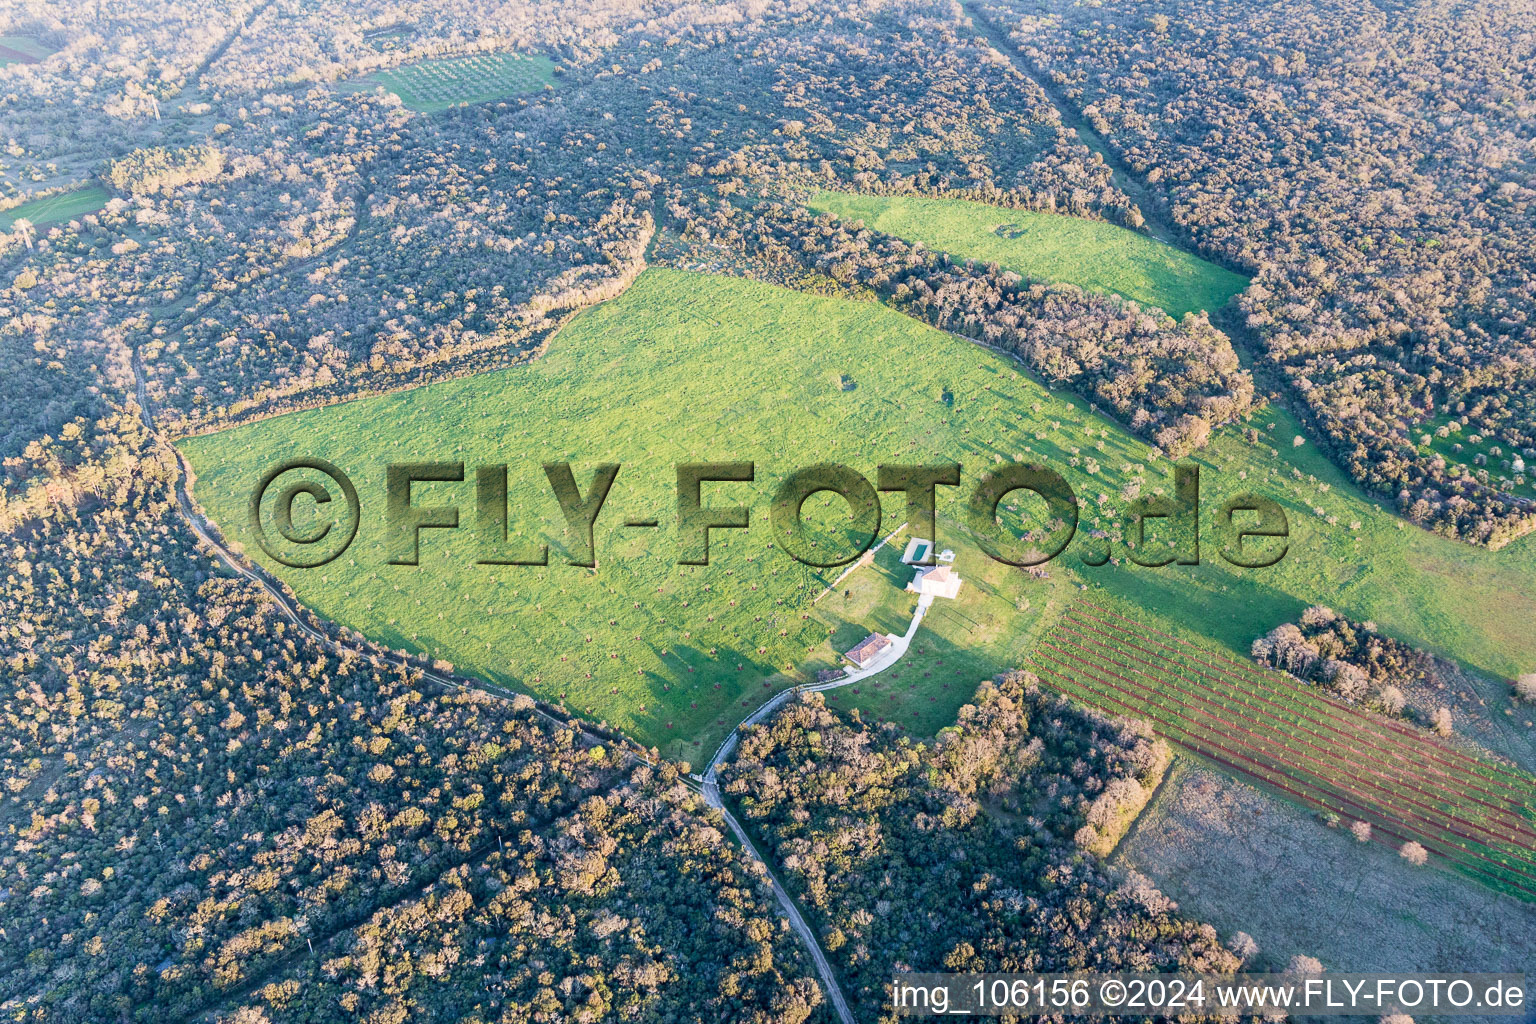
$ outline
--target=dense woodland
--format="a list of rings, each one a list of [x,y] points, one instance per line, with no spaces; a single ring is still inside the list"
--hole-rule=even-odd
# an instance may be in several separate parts
[[[770,722],[747,731],[735,758],[722,773],[724,789],[785,872],[789,886],[810,912],[829,952],[866,1020],[891,1019],[885,990],[894,971],[1235,970],[1242,960],[1222,946],[1212,928],[1189,921],[1144,877],[1113,875],[1096,852],[1111,843],[1145,801],[1166,763],[1166,751],[1141,728],[1103,718],[1041,690],[1028,673],[1014,673],[983,685],[932,747],[914,743],[894,728],[840,718],[816,695],[789,706]]]
[[[1175,5],[1131,0],[1054,7],[994,0],[981,6],[986,19],[1010,32],[1022,55],[1105,136],[1129,166],[1164,197],[1168,214],[1204,252],[1257,275],[1241,300],[1245,324],[1338,459],[1360,482],[1395,500],[1413,519],[1460,538],[1496,546],[1536,527],[1536,508],[1498,480],[1416,448],[1413,428],[1442,414],[1479,409],[1503,447],[1529,456],[1536,443],[1536,180],[1532,114],[1536,109],[1536,44],[1528,30],[1536,11],[1529,0],[1453,5],[1334,0],[1300,7],[1245,0]]]
[[[1254,382],[1241,366],[1228,338],[1199,313],[1177,321],[1157,309],[1143,309],[1119,298],[1086,293],[1072,286],[1028,282],[995,266],[961,262],[893,238],[772,201],[745,208],[725,200],[712,204],[703,198],[692,206],[675,200],[668,205],[670,220],[686,238],[726,244],[768,263],[788,263],[815,270],[835,280],[872,289],[898,309],[941,329],[1014,354],[1040,378],[1075,390],[1176,458],[1204,446],[1212,428],[1240,418],[1254,406]]]

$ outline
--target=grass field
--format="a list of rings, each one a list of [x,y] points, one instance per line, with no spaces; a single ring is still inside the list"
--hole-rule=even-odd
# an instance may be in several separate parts
[[[412,37],[411,31],[403,27],[370,31],[364,34],[364,39],[371,47],[381,52],[388,52],[399,48]]]
[[[54,52],[52,48],[31,37],[12,35],[0,36],[0,66],[16,63],[35,63],[41,61]]]
[[[1444,414],[1414,428],[1412,433],[1422,455],[1441,455],[1449,467],[1463,467],[1474,474],[1479,470],[1487,470],[1490,483],[1518,496],[1529,498],[1536,497],[1536,460],[1523,457],[1517,446],[1494,435],[1485,435],[1473,428],[1466,427],[1461,419],[1451,414]],[[1446,437],[1439,437],[1440,428],[1446,428]]]
[[[862,220],[867,227],[961,257],[991,262],[1031,279],[1071,284],[1093,292],[1119,295],[1144,305],[1158,307],[1177,317],[1187,312],[1218,309],[1247,286],[1246,278],[1167,244],[1106,222],[1002,208],[964,200],[920,197],[884,197],[820,191],[807,204],[845,220]]]
[[[543,55],[527,56],[505,53],[486,53],[406,65],[375,73],[351,84],[368,88],[381,86],[399,96],[403,104],[413,110],[429,113],[441,111],[462,104],[476,104],[536,91],[553,82],[554,63]]]
[[[101,209],[110,198],[110,193],[99,184],[92,182],[80,187],[28,202],[0,212],[0,229],[9,230],[18,219],[25,218],[38,228],[66,222]]]
[[[1072,588],[1063,580],[1037,581],[1015,568],[992,560],[977,546],[967,526],[952,516],[940,517],[941,547],[956,551],[955,568],[964,581],[957,599],[935,601],[906,656],[889,670],[856,685],[825,692],[825,700],[836,709],[858,708],[868,720],[896,722],[917,736],[931,735],[953,722],[957,708],[971,698],[977,683],[1003,668],[1024,663],[1045,618],[1040,611],[1069,602]],[[904,634],[915,607],[916,595],[904,590],[915,571],[899,561],[908,537],[916,535],[911,530],[876,553],[873,563],[859,568],[816,604],[816,618],[830,630],[832,652],[849,650],[869,632]],[[898,503],[890,506],[892,521],[899,524],[903,510]]]
[[[1291,553],[1272,569],[1239,570],[1212,556],[1196,567],[1085,566],[1074,545],[1041,581],[985,557],[961,523],[958,505],[982,471],[1000,461],[1046,461],[1074,485],[1083,508],[1079,535],[1114,525],[1128,486],[1167,491],[1168,464],[1074,397],[1046,390],[1005,357],[951,338],[877,304],[807,295],[737,278],[651,269],[624,295],[577,316],[532,365],[270,420],[182,442],[197,472],[196,497],[227,533],[281,576],[307,605],[386,644],[449,659],[464,670],[560,702],[687,760],[705,758],[733,723],[775,689],[809,679],[867,631],[904,629],[913,608],[894,544],[813,605],[838,570],[812,571],[775,550],[767,513],[772,490],[787,472],[821,461],[845,462],[872,478],[879,463],[962,462],[967,486],[941,490],[940,545],[956,549],[962,596],[934,607],[909,654],[887,678],[837,692],[835,701],[926,735],[947,724],[981,678],[1023,663],[1036,637],[1081,597],[1244,655],[1254,636],[1317,602],[1480,669],[1506,676],[1536,663],[1535,543],[1529,538],[1492,553],[1417,531],[1357,493],[1310,445],[1294,446],[1295,425],[1273,409],[1255,415],[1260,444],[1227,427],[1200,456],[1206,525],[1223,495],[1252,490],[1280,501],[1292,519]],[[320,569],[290,570],[269,561],[245,528],[247,497],[264,468],[295,454],[329,458],[356,480],[365,513],[358,538],[344,557]],[[464,529],[426,532],[420,568],[387,565],[382,547],[385,462],[463,459],[468,482],[417,484],[417,504],[456,500]],[[674,462],[756,460],[756,484],[706,484],[705,504],[750,504],[752,529],[715,532],[709,568],[676,565]],[[474,466],[508,462],[513,537],[547,536],[552,564],[547,568],[474,566]],[[624,464],[597,525],[598,570],[564,565],[565,537],[539,463],[570,459],[583,489],[599,461]],[[822,494],[806,506],[819,516],[846,515],[842,501]],[[900,495],[888,496],[884,533],[903,521]],[[660,520],[660,530],[622,526],[632,517]],[[1026,502],[1007,514],[1017,530],[1029,511]]]
[[[1343,822],[1368,822],[1376,839],[1395,847],[1411,839],[1475,879],[1526,900],[1536,900],[1536,778],[1522,771],[1470,756],[1414,729],[1353,708],[1291,679],[1152,629],[1088,602],[1079,602],[1041,641],[1031,663],[1046,683],[1108,713],[1149,719],[1162,735],[1305,806],[1339,815]]]

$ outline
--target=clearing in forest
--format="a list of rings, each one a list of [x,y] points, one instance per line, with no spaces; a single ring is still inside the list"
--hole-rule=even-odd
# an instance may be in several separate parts
[[[1421,455],[1442,457],[1448,465],[1465,470],[1468,474],[1484,476],[1489,483],[1510,494],[1527,499],[1536,498],[1536,459],[1524,458],[1517,441],[1501,438],[1497,432],[1480,430],[1453,413],[1444,413],[1412,428],[1410,432]]]
[[[0,229],[10,230],[17,220],[25,218],[38,228],[67,222],[71,220],[102,209],[110,198],[110,193],[100,184],[90,182],[79,187],[27,202],[0,212]]]
[[[1536,961],[1536,928],[1531,927],[1533,908],[1453,873],[1410,864],[1386,843],[1360,844],[1347,828],[1317,828],[1315,813],[1191,756],[1178,756],[1155,797],[1117,848],[1113,861],[1146,876],[1191,916],[1214,925],[1222,935],[1245,931],[1253,937],[1270,962],[1283,963],[1297,953],[1317,957],[1332,970],[1347,972],[1431,971],[1446,963],[1474,963],[1486,971],[1522,971]]]
[[[507,53],[483,53],[469,56],[413,63],[377,72],[349,84],[354,88],[380,86],[399,96],[404,106],[419,112],[434,113],[462,104],[476,104],[534,92],[554,82],[554,62],[544,55],[527,56]]]
[[[1202,467],[1202,523],[1210,530],[1223,497],[1248,490],[1279,500],[1292,521],[1291,554],[1264,571],[1234,569],[1213,552],[1198,566],[1085,565],[1073,546],[1040,579],[986,557],[967,530],[962,505],[982,473],[1003,461],[1044,461],[1066,476],[1080,499],[1080,532],[1114,530],[1128,491],[1169,492],[1169,462],[1070,395],[1046,389],[1006,356],[965,343],[876,303],[810,295],[740,278],[648,269],[624,294],[574,317],[535,363],[275,418],[180,442],[196,470],[195,496],[224,532],[282,579],[306,605],[386,645],[452,661],[462,671],[551,700],[683,759],[700,762],[739,719],[777,689],[814,679],[868,632],[903,632],[915,602],[895,543],[814,602],[841,569],[810,569],[774,548],[770,495],[788,473],[820,462],[846,463],[873,481],[880,464],[962,463],[963,486],[940,489],[938,548],[956,551],[955,570],[967,581],[958,600],[939,602],[924,621],[909,653],[888,675],[838,691],[834,703],[927,735],[948,723],[980,679],[1024,663],[1035,638],[1088,586],[1098,600],[1243,653],[1256,635],[1320,602],[1440,653],[1504,675],[1536,660],[1528,579],[1536,572],[1536,537],[1490,553],[1415,530],[1357,492],[1311,447],[1292,447],[1295,425],[1276,410],[1262,410],[1244,427],[1225,428],[1190,461]],[[364,514],[358,536],[343,556],[318,569],[289,569],[265,556],[247,530],[247,502],[262,471],[292,456],[319,456],[343,468],[357,485]],[[389,564],[383,547],[386,463],[462,460],[466,481],[416,484],[415,505],[457,504],[461,528],[423,531],[420,567]],[[709,567],[678,565],[676,463],[752,460],[756,482],[704,484],[704,504],[749,506],[751,529],[713,531]],[[511,539],[549,543],[549,567],[476,565],[476,466],[507,464]],[[568,565],[571,543],[540,464],[569,461],[584,495],[600,462],[622,464],[596,527],[597,570]],[[843,499],[823,493],[805,506],[828,535],[849,525]],[[1015,535],[1035,517],[1034,501],[1023,492],[1003,510]],[[902,495],[886,495],[882,537],[906,519]],[[659,521],[656,528],[624,526],[630,519]]]
[[[862,220],[869,228],[963,258],[993,262],[1028,279],[1075,285],[1087,291],[1118,295],[1179,317],[1188,312],[1218,310],[1248,285],[1248,278],[1142,234],[1102,221],[999,207],[960,199],[899,196],[888,197],[820,191],[806,203],[812,209],[829,212],[844,221]]]
[[[744,715],[772,693],[841,664],[841,652],[874,627],[904,631],[917,598],[903,589],[913,574],[891,546],[819,602],[812,602],[843,570],[809,568],[776,550],[769,514],[772,492],[789,472],[820,462],[846,462],[873,480],[878,464],[954,460],[976,467],[992,463],[1021,409],[1036,404],[1066,420],[1087,414],[1019,373],[1014,364],[875,304],[812,296],[741,279],[650,269],[621,297],[583,313],[554,338],[544,356],[531,365],[271,419],[182,442],[197,472],[195,495],[225,533],[286,582],[307,605],[389,646],[450,660],[462,671],[547,698],[687,759],[701,760]],[[1030,582],[1023,572],[985,558],[955,526],[940,525],[967,587],[929,615],[897,682],[838,694],[841,707],[862,701],[868,713],[927,733],[947,723],[980,679],[1022,659],[1029,635],[1013,623]],[[346,470],[360,492],[363,526],[345,555],[318,569],[290,569],[265,556],[248,531],[246,503],[263,470],[297,454],[320,456]],[[461,529],[423,532],[419,567],[388,564],[384,549],[385,463],[462,459],[467,482],[415,484],[416,505],[458,504]],[[709,567],[678,565],[676,464],[705,461],[752,461],[755,482],[704,484],[705,505],[747,505],[750,529],[712,531]],[[478,565],[474,534],[477,465],[508,464],[509,536],[550,545],[548,567]],[[584,494],[597,463],[621,463],[597,526],[597,570],[567,564],[572,545],[540,465],[568,460]],[[847,525],[847,505],[831,494],[809,500],[805,518],[828,534]],[[887,495],[883,531],[903,522],[904,498]],[[934,379],[936,350],[946,354],[942,381]],[[659,528],[625,527],[630,520],[658,520]],[[1064,463],[1066,450],[1052,442],[1050,456]]]
[[[0,37],[0,67],[15,63],[28,64],[38,63],[56,51],[52,48],[29,36],[8,35]]]
[[[1076,604],[1037,646],[1032,665],[1045,683],[1107,713],[1149,719],[1159,734],[1293,800],[1353,826],[1370,825],[1369,837],[1396,846],[1412,840],[1473,878],[1528,900],[1536,900],[1536,778],[1514,767],[1470,755],[1412,727],[1350,706],[1281,673],[1263,669],[1143,625],[1087,601]]]

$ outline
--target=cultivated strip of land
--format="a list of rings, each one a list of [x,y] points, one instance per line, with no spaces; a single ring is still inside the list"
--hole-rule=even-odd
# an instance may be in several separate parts
[[[422,113],[436,113],[463,104],[478,104],[536,91],[554,82],[554,62],[544,55],[529,56],[507,53],[481,53],[465,56],[408,64],[380,71],[346,84],[349,89],[382,87],[398,96],[406,107]]]
[[[1397,844],[1413,840],[1473,878],[1526,899],[1536,899],[1536,778],[1510,766],[1473,757],[1416,729],[1354,708],[1281,674],[1244,664],[1085,602],[1074,607],[1038,646],[1033,665],[1046,683],[1106,712],[1147,719],[1167,738],[1315,810],[1370,825],[1373,838]]]
[[[110,200],[110,193],[97,182],[85,182],[78,186],[66,188],[52,194],[28,201],[0,212],[0,230],[9,230],[20,220],[26,220],[37,228],[63,223],[101,209]]]

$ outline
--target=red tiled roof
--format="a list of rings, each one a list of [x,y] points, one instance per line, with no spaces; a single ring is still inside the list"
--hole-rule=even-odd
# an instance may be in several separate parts
[[[846,657],[857,664],[862,664],[891,644],[890,639],[884,635],[876,634],[871,634],[846,653]]]

